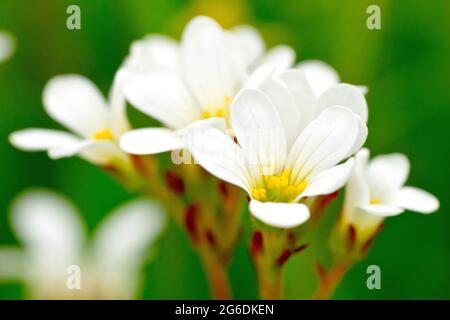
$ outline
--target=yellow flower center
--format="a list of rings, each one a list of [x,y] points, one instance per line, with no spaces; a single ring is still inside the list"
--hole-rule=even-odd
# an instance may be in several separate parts
[[[229,109],[231,102],[231,97],[229,96],[225,96],[223,105],[221,106],[215,106],[217,107],[207,106],[205,109],[202,113],[202,118],[205,119],[213,117],[221,117],[226,118],[228,117]]]
[[[105,128],[94,133],[92,136],[93,139],[98,141],[105,140],[111,140],[113,139],[113,135],[110,129],[109,128]]]
[[[377,197],[372,197],[370,200],[370,204],[373,205],[381,204],[381,203],[380,199],[376,198]]]
[[[307,182],[304,180],[297,184],[290,183],[291,169],[286,169],[280,174],[268,176],[263,177],[261,185],[252,189],[252,197],[257,200],[267,202],[294,202],[295,198],[306,188]]]

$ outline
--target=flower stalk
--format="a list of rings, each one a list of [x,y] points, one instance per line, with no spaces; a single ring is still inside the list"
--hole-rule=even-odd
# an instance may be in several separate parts
[[[232,295],[227,272],[228,263],[241,232],[242,193],[238,188],[225,183],[207,174],[197,165],[186,165],[172,166],[166,169],[160,168],[157,157],[151,156],[140,157],[134,156],[134,162],[141,175],[146,177],[146,183],[142,190],[151,197],[155,197],[167,208],[167,212],[188,235],[192,246],[201,260],[209,284],[211,295],[216,299],[231,299]]]
[[[324,300],[329,299],[337,287],[340,283],[347,272],[350,269],[351,265],[350,263],[344,261],[340,261],[335,263],[327,273],[320,264],[317,267],[319,275],[319,286],[313,296],[313,300]]]

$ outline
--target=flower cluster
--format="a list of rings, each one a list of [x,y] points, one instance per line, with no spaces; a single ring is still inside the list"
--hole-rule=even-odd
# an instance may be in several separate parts
[[[52,159],[77,155],[116,174],[128,185],[134,186],[165,204],[169,211],[187,232],[210,272],[213,292],[219,297],[228,297],[228,290],[220,270],[228,262],[243,225],[240,216],[242,194],[239,189],[247,193],[248,205],[255,226],[250,250],[257,270],[263,297],[278,297],[273,291],[279,290],[278,273],[289,256],[306,248],[301,245],[302,235],[320,220],[320,212],[336,192],[344,187],[346,191],[343,209],[333,234],[331,247],[337,257],[353,261],[363,255],[376,234],[385,217],[397,215],[406,209],[427,213],[437,210],[439,201],[429,193],[410,187],[403,187],[409,172],[409,162],[405,156],[398,154],[379,156],[368,162],[368,149],[361,149],[367,138],[368,107],[365,97],[367,87],[342,83],[333,68],[320,61],[305,61],[295,66],[295,52],[287,46],[278,46],[267,50],[258,32],[250,26],[241,26],[226,31],[210,17],[195,17],[185,28],[180,42],[162,35],[151,35],[134,43],[114,79],[109,99],[105,99],[90,80],[78,75],[63,75],[51,79],[44,90],[43,101],[46,112],[73,133],[44,129],[28,129],[12,133],[9,141],[18,148],[29,151],[46,150]],[[134,107],[159,122],[161,126],[133,129],[127,118],[125,109],[127,101]],[[188,162],[162,169],[155,155],[164,152],[172,152],[172,156],[180,151],[196,161],[194,165]],[[139,180],[138,185],[128,180]]]

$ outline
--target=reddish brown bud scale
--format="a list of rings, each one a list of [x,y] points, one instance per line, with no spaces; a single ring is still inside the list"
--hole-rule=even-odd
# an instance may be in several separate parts
[[[186,208],[185,213],[185,226],[193,242],[197,242],[198,240],[198,206],[195,204],[191,204]]]
[[[140,172],[145,174],[147,170],[146,169],[145,165],[143,162],[141,157],[137,155],[130,155],[130,157],[134,167]]]
[[[224,198],[227,198],[229,195],[229,191],[228,187],[226,183],[222,181],[220,181],[218,185],[219,190],[221,194]]]
[[[212,230],[208,229],[205,233],[205,236],[210,247],[215,248],[217,247],[217,243],[216,238]]]
[[[288,243],[291,248],[295,246],[296,242],[296,235],[295,237],[294,233],[290,232],[287,235],[287,237]]]
[[[320,282],[324,282],[325,278],[326,280],[327,273],[324,267],[318,262],[316,264],[316,271],[318,275],[319,279]]]
[[[107,172],[111,174],[118,174],[119,172],[119,170],[113,165],[106,165],[102,167],[104,168],[103,169]]]
[[[310,244],[305,244],[301,245],[294,249],[294,253],[298,253],[306,249],[309,245]]]
[[[356,238],[357,234],[356,234],[357,232],[355,228],[351,223],[348,228],[348,251],[351,251],[353,248],[356,242]]]
[[[339,192],[337,191],[330,194],[326,195],[322,197],[319,203],[319,208],[323,208],[327,206],[331,201],[337,197]]]
[[[262,232],[258,231],[255,231],[252,236],[250,247],[250,251],[252,256],[256,256],[258,253],[262,252],[263,248],[263,236]]]
[[[171,191],[178,195],[180,195],[184,193],[185,189],[183,180],[178,176],[170,171],[166,171],[165,174],[165,178],[167,185]]]
[[[288,260],[291,255],[291,251],[286,249],[286,250],[283,251],[277,259],[276,262],[276,264],[280,267]]]

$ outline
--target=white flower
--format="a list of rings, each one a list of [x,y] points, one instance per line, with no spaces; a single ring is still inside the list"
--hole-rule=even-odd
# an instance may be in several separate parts
[[[15,41],[13,37],[9,32],[1,31],[0,32],[0,63],[6,60],[11,57],[15,49]]]
[[[48,151],[49,156],[53,159],[78,155],[92,162],[100,165],[123,164],[128,162],[128,156],[119,148],[118,143],[119,136],[129,128],[125,113],[125,101],[121,92],[124,73],[119,71],[115,78],[108,103],[94,84],[86,78],[78,75],[63,75],[52,78],[47,84],[44,90],[43,99],[44,107],[48,115],[74,133],[70,133],[58,130],[31,128],[15,132],[10,135],[10,142],[19,149],[27,151]]]
[[[344,185],[353,165],[353,159],[340,163],[360,148],[367,136],[367,128],[360,118],[347,107],[332,104],[324,109],[317,117],[302,128],[296,124],[302,120],[303,110],[306,106],[301,105],[301,90],[295,90],[303,87],[302,83],[297,82],[300,78],[292,75],[301,71],[293,70],[283,74],[281,78],[287,80],[286,84],[300,96],[290,96],[288,92],[275,97],[274,92],[266,93],[259,89],[244,89],[232,104],[230,117],[231,127],[236,136],[238,144],[220,130],[211,128],[193,136],[193,140],[189,148],[200,165],[210,172],[223,180],[243,188],[251,197],[250,212],[258,219],[269,225],[282,228],[291,228],[299,225],[309,218],[309,210],[305,205],[297,202],[303,198],[332,193]],[[293,111],[300,108],[298,115]]]
[[[136,108],[161,122],[165,128],[148,128],[135,130],[124,135],[121,140],[121,147],[126,151],[133,154],[150,154],[179,149],[184,146],[184,139],[190,132],[193,123],[200,121],[205,125],[212,125],[221,128],[225,127],[224,119],[228,119],[229,107],[232,100],[242,86],[249,73],[261,63],[286,67],[294,61],[295,55],[291,49],[284,46],[276,47],[264,57],[264,45],[257,31],[247,26],[241,26],[229,31],[224,31],[217,22],[207,17],[195,17],[185,28],[180,45],[170,38],[159,36],[150,36],[133,44],[130,55],[126,60],[125,66],[133,74],[125,88],[126,97]]]
[[[310,84],[314,95],[318,97],[322,94],[328,89],[336,85],[341,82],[339,75],[331,66],[324,62],[319,60],[304,60],[295,67],[302,71]],[[365,95],[369,89],[365,86],[358,86],[359,90]]]
[[[115,210],[102,222],[95,232],[91,244],[87,246],[84,226],[77,211],[70,202],[60,195],[45,190],[33,190],[19,196],[12,207],[12,225],[19,239],[23,245],[23,249],[0,249],[0,280],[18,279],[23,281],[33,298],[45,299],[49,298],[118,299],[129,299],[134,298],[139,288],[141,276],[140,272],[144,259],[148,257],[148,248],[160,234],[165,224],[164,215],[155,203],[145,200],[135,200]],[[67,283],[71,274],[67,268],[74,265],[80,267],[80,290],[67,288]]]
[[[356,160],[354,168],[346,187],[346,193],[343,214],[343,225],[347,225],[352,224],[362,237],[370,237],[379,226],[385,217],[398,215],[406,209],[422,213],[431,213],[437,210],[439,206],[439,201],[432,195],[425,191],[409,186],[404,186],[409,174],[410,166],[409,162],[406,156],[398,153],[378,156],[369,161],[369,150],[363,149],[355,156]]]

